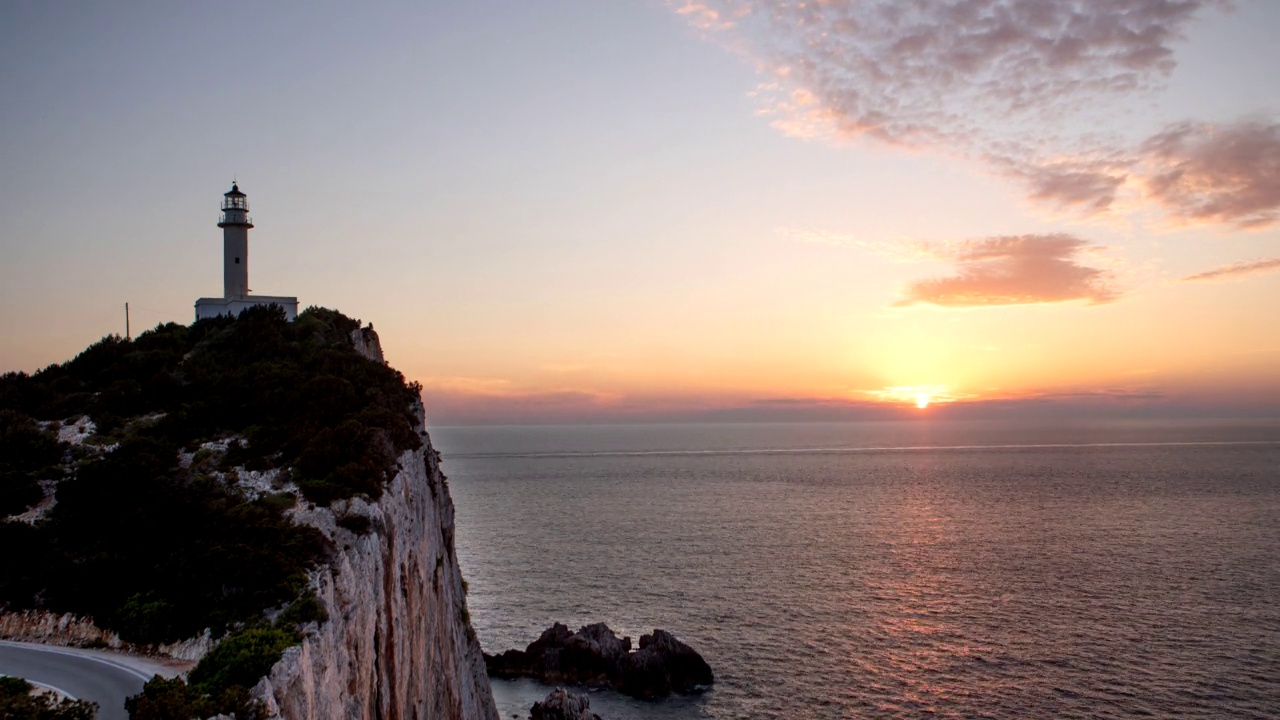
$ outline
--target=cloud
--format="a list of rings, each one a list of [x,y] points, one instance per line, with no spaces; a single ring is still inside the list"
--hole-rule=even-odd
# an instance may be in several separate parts
[[[920,143],[975,135],[992,122],[1003,124],[1012,118],[1050,119],[1097,103],[1099,96],[1124,94],[1158,85],[1174,68],[1172,45],[1202,6],[1227,4],[1210,0],[1092,0],[1088,3],[1035,0],[833,0],[766,3],[755,0],[727,0],[683,7],[678,11],[698,18],[706,12],[738,18],[733,29],[744,37],[760,64],[780,81],[778,103],[804,115],[816,111],[846,133],[867,133],[895,142]]]
[[[1184,277],[1180,280],[1187,282],[1193,282],[1211,280],[1236,279],[1245,276],[1280,270],[1280,258],[1272,258],[1253,261],[1240,262]]]
[[[1025,184],[1032,199],[1075,208],[1089,214],[1107,210],[1130,181],[1178,223],[1225,223],[1244,230],[1269,226],[1280,220],[1280,124],[1253,119],[1222,124],[1182,122],[1169,125],[1135,147],[1093,151],[1092,155],[1060,158],[1046,161],[1015,157],[986,157],[994,166]]]
[[[1107,159],[1093,159],[1071,158],[1042,162],[1019,160],[1008,158],[988,158],[994,164],[1026,185],[1033,200],[1048,202],[1064,207],[1075,207],[1087,213],[1106,211],[1116,199],[1118,193],[1129,177],[1128,168],[1135,161],[1122,157],[1112,157]]]
[[[912,148],[931,148],[980,160],[1025,185],[1029,198],[1091,215],[1109,211],[1127,187],[1182,222],[1211,222],[1252,229],[1280,221],[1280,125],[1255,120],[1216,125],[1186,122],[1159,129],[1144,142],[1135,143],[1104,132],[1132,95],[1160,90],[1175,66],[1174,48],[1195,18],[1207,8],[1232,9],[1233,0],[789,0],[709,0],[679,8],[696,25],[730,40],[726,45],[749,59],[766,78],[754,91],[762,115],[784,133],[807,139],[840,140],[863,137]]]
[[[1171,126],[1149,139],[1140,149],[1148,169],[1144,181],[1148,194],[1179,220],[1231,223],[1244,228],[1268,226],[1280,219],[1280,124],[1257,121],[1243,121],[1228,125],[1215,125],[1184,123]]]
[[[1119,292],[1110,284],[1110,275],[1105,271],[1077,263],[1077,256],[1096,247],[1083,240],[1064,234],[989,237],[954,243],[938,243],[931,246],[935,258],[953,263],[956,270],[955,275],[921,280],[909,284],[904,295],[895,305],[901,307],[923,304],[952,308],[1000,306],[1084,300],[1096,304],[1111,302],[1119,297]]]
[[[704,30],[727,29],[733,26],[732,22],[722,18],[719,11],[702,3],[686,2],[676,8],[677,14],[684,16],[696,27]]]

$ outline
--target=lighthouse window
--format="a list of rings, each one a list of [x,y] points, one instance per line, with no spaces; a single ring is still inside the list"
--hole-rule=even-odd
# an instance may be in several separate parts
[[[240,259],[241,258],[237,257],[235,259],[235,264],[240,264]]]

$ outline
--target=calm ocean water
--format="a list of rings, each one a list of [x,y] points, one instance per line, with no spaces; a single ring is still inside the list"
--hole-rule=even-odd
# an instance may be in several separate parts
[[[487,652],[523,647],[555,620],[576,626],[601,620],[633,639],[657,626],[667,629],[702,652],[717,674],[715,688],[699,695],[642,703],[605,691],[592,694],[592,707],[607,720],[646,718],[1280,718],[1280,422],[1141,422],[1059,424],[940,422],[434,429],[457,508],[457,551],[470,587],[470,615]],[[520,716],[548,689],[531,682],[494,682],[502,717]]]

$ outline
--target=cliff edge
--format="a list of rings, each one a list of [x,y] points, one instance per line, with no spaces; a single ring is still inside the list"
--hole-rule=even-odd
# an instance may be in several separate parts
[[[132,339],[107,336],[67,362],[33,373],[0,373],[0,546],[21,551],[0,554],[0,636],[50,644],[86,645],[145,655],[191,670],[180,677],[155,677],[124,705],[136,720],[206,717],[344,718],[498,720],[483,657],[466,609],[466,591],[454,548],[454,508],[437,453],[426,432],[419,388],[386,364],[376,332],[333,310],[309,308],[292,322],[277,308],[264,307],[188,325],[163,324]]]
[[[399,470],[378,501],[370,503],[356,498],[327,507],[306,506],[290,511],[296,521],[319,529],[339,548],[332,561],[314,572],[313,586],[329,617],[295,647],[290,648],[253,691],[272,716],[298,720],[329,718],[498,720],[479,642],[469,622],[465,588],[454,548],[454,510],[446,479],[439,467],[439,457],[424,429],[423,408],[416,406],[422,449],[404,452],[398,459]],[[371,326],[360,330],[356,348],[372,360],[384,362],[380,343]]]

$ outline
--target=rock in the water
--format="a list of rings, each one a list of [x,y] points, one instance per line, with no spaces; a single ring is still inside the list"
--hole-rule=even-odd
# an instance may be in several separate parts
[[[585,695],[570,693],[561,687],[556,687],[542,702],[535,702],[531,709],[530,720],[601,720],[600,715],[589,712],[589,698]]]
[[[653,634],[641,636],[638,652],[627,655],[619,667],[619,673],[615,686],[623,693],[637,697],[661,697],[672,693],[688,693],[700,685],[713,684],[713,674],[711,668],[697,652],[664,630],[655,629]]]
[[[661,629],[641,638],[639,651],[632,653],[630,637],[619,638],[603,623],[589,625],[572,634],[564,624],[556,623],[523,651],[509,650],[499,655],[485,655],[486,668],[491,676],[501,678],[530,677],[549,684],[560,683],[607,686],[636,697],[651,698],[690,692],[699,686],[712,684],[714,680],[711,668],[696,651]]]

